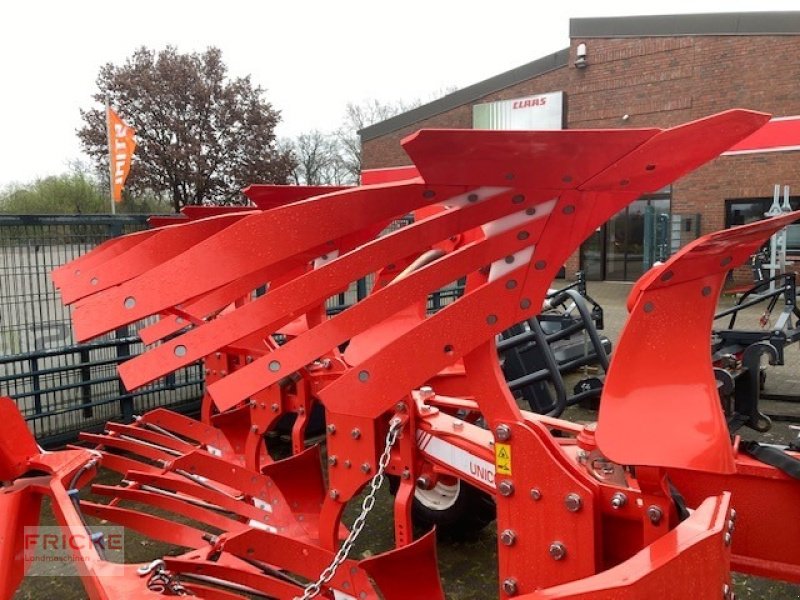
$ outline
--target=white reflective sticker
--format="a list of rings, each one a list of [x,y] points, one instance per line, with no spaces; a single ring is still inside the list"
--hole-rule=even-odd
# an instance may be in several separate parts
[[[499,234],[519,226],[527,222],[534,221],[550,214],[555,206],[558,199],[554,198],[546,202],[536,205],[534,214],[530,215],[526,213],[527,209],[500,218],[483,225],[482,229],[486,237],[493,237]]]
[[[530,262],[534,249],[534,245],[512,254],[511,260],[504,259],[493,262],[490,267],[489,277],[489,281],[493,281],[501,277],[517,268]]]
[[[270,532],[271,533],[277,534],[278,532],[277,528],[253,519],[250,519],[248,523],[249,526],[255,528]]]
[[[488,186],[474,189],[462,194],[446,199],[441,204],[447,208],[456,208],[483,201],[491,197],[498,195],[511,189],[508,187],[492,187]]]
[[[257,498],[253,498],[253,503],[255,507],[266,512],[272,513],[273,511],[271,504],[263,500]]]
[[[422,453],[452,467],[469,478],[493,487],[495,486],[495,464],[472,455],[466,451],[452,444],[425,432],[417,431],[417,445]]]
[[[319,257],[314,260],[314,269],[318,269],[321,267],[339,257],[339,250],[333,250]]]
[[[334,600],[356,600],[356,598],[343,592],[341,592],[337,590],[333,590],[334,596]]]

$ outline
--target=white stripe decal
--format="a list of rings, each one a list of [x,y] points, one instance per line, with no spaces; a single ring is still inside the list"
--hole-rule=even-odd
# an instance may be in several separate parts
[[[495,487],[495,465],[483,459],[477,457],[450,443],[426,433],[418,431],[417,436],[418,448],[426,455],[452,467],[457,471],[469,478],[491,487]]]

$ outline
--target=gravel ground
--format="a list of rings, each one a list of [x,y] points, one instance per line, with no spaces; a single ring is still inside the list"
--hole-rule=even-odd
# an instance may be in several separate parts
[[[451,600],[484,600],[497,597],[496,586],[497,577],[495,533],[491,526],[467,540],[440,540],[438,551],[440,569],[447,596]],[[356,556],[369,556],[388,549],[392,546],[391,509],[391,498],[385,486],[380,492],[375,511],[371,514],[361,538],[355,549]],[[56,598],[60,600],[74,600],[86,597],[77,577],[28,577],[14,599],[40,600]],[[589,284],[590,294],[605,308],[606,334],[614,341],[618,336],[626,317],[624,303],[631,285],[606,282]],[[800,587],[754,577],[739,576],[735,576],[735,591],[739,600],[781,600],[800,599]],[[795,346],[787,354],[787,366],[771,369],[767,377],[766,392],[795,393],[800,383],[800,357]],[[132,532],[126,532],[126,560],[130,562],[144,562],[163,555],[169,548],[141,537]],[[787,442],[792,434],[785,423],[776,423],[772,430],[762,438],[771,441]],[[593,420],[594,412],[572,408],[568,417],[580,420]],[[742,317],[742,325],[753,326],[758,323],[759,310],[752,310]],[[54,521],[49,507],[45,506],[42,513],[43,524],[50,524]],[[113,482],[117,477],[105,471],[100,478],[105,483]],[[355,502],[348,509],[346,521],[351,522],[355,515]],[[779,409],[800,412],[796,407],[782,403]],[[776,403],[766,402],[764,408],[768,411],[778,409]],[[732,301],[724,296],[719,305],[728,306]]]

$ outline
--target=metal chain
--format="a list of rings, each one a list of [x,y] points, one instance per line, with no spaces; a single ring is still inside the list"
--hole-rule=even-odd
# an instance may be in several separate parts
[[[354,522],[348,536],[344,541],[329,566],[324,569],[317,580],[307,585],[301,598],[296,596],[294,600],[311,600],[320,594],[323,586],[333,578],[338,568],[348,557],[355,542],[363,529],[367,517],[375,505],[375,497],[383,482],[385,470],[390,460],[391,450],[396,442],[402,426],[402,420],[394,417],[390,422],[390,426],[386,436],[384,449],[378,461],[377,471],[369,483],[370,490],[363,500],[360,513]]]
[[[137,569],[138,574],[143,577],[149,575],[146,587],[151,591],[163,595],[188,596],[195,596],[192,592],[184,587],[178,576],[172,573],[166,569],[165,562],[161,559],[156,559],[150,563],[142,566]]]

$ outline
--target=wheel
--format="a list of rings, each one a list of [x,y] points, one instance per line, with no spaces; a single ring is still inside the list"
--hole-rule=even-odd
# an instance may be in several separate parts
[[[426,531],[435,526],[439,535],[455,538],[469,537],[478,533],[497,517],[493,499],[486,493],[458,479],[450,480],[441,479],[429,490],[416,488],[412,505],[412,516],[415,526]],[[396,494],[399,487],[399,478],[389,477],[391,494]]]

